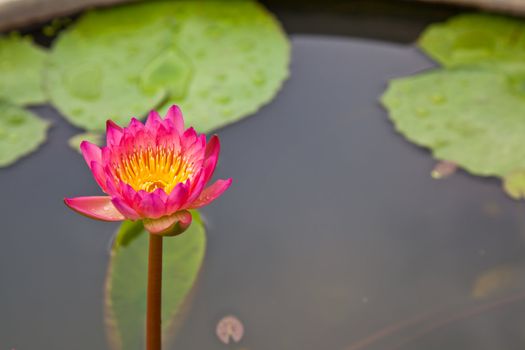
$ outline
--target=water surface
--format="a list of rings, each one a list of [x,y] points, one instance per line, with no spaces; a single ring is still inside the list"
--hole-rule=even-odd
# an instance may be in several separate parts
[[[438,182],[429,175],[435,163],[427,152],[412,145],[396,134],[377,100],[389,78],[406,75],[433,66],[413,47],[353,39],[297,35],[293,36],[292,76],[275,100],[252,117],[219,131],[222,142],[222,155],[217,177],[232,176],[235,180],[231,190],[203,212],[207,220],[209,242],[203,273],[188,317],[180,329],[174,349],[347,349],[351,350],[434,349],[463,350],[523,349],[525,345],[525,282],[520,276],[525,274],[525,206],[506,197],[497,181],[459,173]],[[78,132],[48,106],[34,110],[54,123],[47,143],[36,153],[0,173],[0,186],[3,230],[0,251],[0,347],[8,349],[107,349],[103,318],[103,287],[108,260],[108,246],[116,225],[87,220],[66,209],[61,201],[64,196],[94,194],[99,192],[80,156],[66,146],[68,138]],[[236,315],[245,325],[245,338],[235,347],[222,345],[215,336],[215,324],[226,314]],[[485,282],[475,282],[486,271],[494,271]]]

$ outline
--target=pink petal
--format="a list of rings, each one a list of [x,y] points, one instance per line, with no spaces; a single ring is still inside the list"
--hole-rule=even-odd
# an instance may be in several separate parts
[[[68,207],[77,212],[88,217],[104,221],[119,221],[124,220],[127,218],[112,204],[110,196],[97,196],[95,197],[87,197],[65,198],[64,201]]]
[[[193,202],[188,206],[189,209],[198,208],[207,205],[220,196],[224,192],[229,188],[232,182],[232,178],[225,180],[218,180],[213,184],[202,191],[201,195]]]
[[[206,173],[203,169],[201,169],[191,182],[191,186],[189,192],[186,202],[191,205],[192,202],[198,198],[201,194],[203,190],[206,185],[205,177]]]
[[[168,236],[172,236],[177,235],[183,232],[190,226],[192,219],[191,213],[185,210],[179,211],[169,216],[165,216],[157,219],[144,219],[143,223],[147,231],[153,234],[156,234]]]
[[[120,145],[118,144],[120,143],[123,133],[122,128],[112,121],[111,120],[107,120],[106,125],[106,144],[110,146]]]
[[[127,135],[134,136],[140,131],[143,131],[144,129],[144,124],[137,119],[136,118],[132,118],[127,128],[125,128],[125,131],[130,133]]]
[[[122,199],[118,197],[114,197],[111,201],[117,209],[119,211],[127,218],[133,220],[137,220],[141,218],[139,214],[128,204]]]
[[[103,167],[100,163],[93,161],[92,161],[90,167],[93,175],[97,183],[106,194],[107,192],[107,181],[106,174]]]
[[[156,111],[152,110],[149,114],[147,118],[145,126],[146,126],[146,128],[154,129],[161,125],[162,125],[162,120],[160,116]]]
[[[157,146],[162,147],[166,149],[170,149],[177,154],[181,148],[180,135],[172,130],[168,128],[163,126],[157,130],[156,137],[156,142]]]
[[[213,135],[208,143],[206,147],[204,166],[206,172],[206,176],[205,181],[208,182],[211,178],[213,174],[217,164],[219,156],[220,148],[220,143],[219,139],[217,135]]]
[[[111,163],[118,162],[118,158],[119,152],[120,147],[116,146],[110,147],[107,146],[102,148],[102,164],[104,167]],[[106,173],[108,173],[107,170]]]
[[[172,105],[167,112],[166,117],[165,115],[165,120],[168,121],[173,124],[173,125],[179,134],[182,134],[184,130],[184,121],[183,117],[182,112],[178,106],[176,105]]]
[[[102,152],[100,148],[96,145],[87,141],[82,141],[80,148],[82,154],[89,168],[91,169],[91,163],[94,162],[101,163],[102,161]]]
[[[193,127],[189,127],[191,128],[186,129],[182,135],[181,138],[181,145],[184,152],[185,152],[191,148],[198,140],[198,136],[196,132]]]
[[[115,183],[112,177],[108,176],[106,179],[106,190],[108,194],[112,197],[118,196],[120,192]],[[107,175],[107,170],[106,173]]]
[[[178,183],[168,196],[166,203],[166,213],[173,213],[177,211],[182,208],[187,199],[188,191],[189,186],[185,183]]]
[[[142,190],[138,192],[140,199],[135,207],[142,216],[151,219],[157,219],[161,217],[166,215],[166,205],[162,200],[160,195],[155,192],[150,193]]]
[[[185,144],[184,154],[185,158],[193,162],[199,162],[201,165],[205,157],[206,139],[206,135],[203,134],[196,137],[193,143],[190,144],[188,143]]]
[[[126,183],[121,180],[120,180],[118,186],[122,195],[123,199],[128,203],[129,203],[135,207],[140,201],[141,198],[139,194],[133,188],[133,187]]]

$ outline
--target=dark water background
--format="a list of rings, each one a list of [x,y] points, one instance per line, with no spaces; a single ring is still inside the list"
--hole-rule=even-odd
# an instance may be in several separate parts
[[[292,349],[404,350],[525,349],[525,274],[525,205],[507,198],[497,180],[469,176],[461,171],[446,180],[436,181],[429,176],[435,163],[427,151],[415,147],[396,134],[377,100],[390,78],[407,75],[434,65],[411,45],[353,38],[344,35],[379,38],[399,42],[412,42],[426,22],[448,15],[456,10],[423,7],[422,14],[407,13],[390,16],[364,13],[357,24],[343,13],[291,11],[286,5],[276,6],[286,28],[292,33],[292,73],[278,97],[254,116],[219,131],[223,147],[217,177],[233,176],[235,182],[227,194],[203,211],[208,223],[209,242],[203,273],[188,317],[179,332],[174,349]],[[87,220],[64,208],[63,196],[95,194],[99,191],[81,157],[66,145],[69,138],[78,132],[49,107],[34,108],[35,112],[54,123],[47,142],[37,153],[0,172],[2,239],[0,246],[0,349],[79,350],[107,349],[103,317],[103,289],[111,237],[118,225]],[[245,337],[239,345],[225,346],[214,336],[216,322],[227,314],[235,314],[245,325]],[[477,295],[475,284],[480,274],[496,271]],[[320,32],[325,36],[297,34]]]

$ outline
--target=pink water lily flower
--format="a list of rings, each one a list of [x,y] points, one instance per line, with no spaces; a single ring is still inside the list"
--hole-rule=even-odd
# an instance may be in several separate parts
[[[146,229],[151,233],[165,235],[173,235],[183,232],[191,223],[191,213],[187,210],[205,206],[221,195],[231,184],[232,179],[218,180],[206,188],[212,176],[218,160],[220,146],[218,137],[213,135],[207,143],[206,135],[198,135],[193,128],[185,129],[182,113],[177,106],[172,106],[163,120],[156,111],[150,112],[145,125],[133,117],[128,127],[122,128],[111,121],[107,122],[106,147],[100,147],[84,140],[80,147],[85,160],[98,184],[107,196],[65,198],[65,204],[75,211],[92,218],[105,221],[142,220]]]

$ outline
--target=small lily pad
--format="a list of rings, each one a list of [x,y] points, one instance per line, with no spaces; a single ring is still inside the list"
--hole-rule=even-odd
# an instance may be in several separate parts
[[[506,193],[512,198],[517,199],[525,198],[525,170],[516,170],[504,177],[503,182],[503,187]]]
[[[525,22],[518,19],[502,16],[478,13],[480,14],[468,14],[456,16],[444,23],[440,23],[429,26],[422,35],[419,40],[420,47],[435,60],[447,67],[470,64],[505,65],[523,65],[525,58]]]
[[[111,254],[110,265],[108,271],[106,289],[106,314],[111,348],[115,350],[144,350],[145,336],[145,324],[147,288],[148,235],[140,222],[124,222],[119,229]],[[197,280],[203,262],[206,245],[205,229],[198,213],[193,211],[193,222],[188,230],[180,236],[164,238],[163,257],[162,323],[165,342],[169,342],[174,334],[174,329],[184,315],[184,310],[188,305],[191,293]]]
[[[42,73],[47,55],[46,51],[33,44],[31,38],[13,34],[12,35],[0,37],[0,99],[5,100],[18,105],[30,105],[44,103],[46,99],[43,88]]]
[[[53,48],[47,80],[47,87],[53,103],[74,124],[89,130],[102,130],[106,119],[111,118],[122,125],[131,115],[142,117],[151,109],[158,108],[165,110],[172,104],[179,104],[184,111],[187,123],[204,133],[235,121],[252,113],[273,98],[287,76],[290,57],[289,43],[277,20],[261,6],[252,1],[222,1],[204,2],[179,1],[140,3],[93,11],[84,16],[74,25],[60,35]]]
[[[430,148],[436,158],[453,162],[472,173],[478,175],[503,177],[525,167],[525,96],[513,87],[512,79],[505,74],[495,71],[459,69],[455,70],[440,70],[391,81],[388,89],[382,98],[382,102],[390,112],[390,117],[399,132],[416,144]]]
[[[84,141],[88,141],[92,143],[97,145],[102,146],[105,141],[104,136],[102,133],[86,132],[88,133],[84,133],[78,134],[70,138],[68,142],[69,146],[75,150],[79,152],[80,152],[80,144]]]
[[[4,102],[0,102],[0,167],[4,167],[12,164],[20,158],[29,154],[36,150],[46,139],[46,132],[50,123],[41,119],[32,113],[21,108]]]

